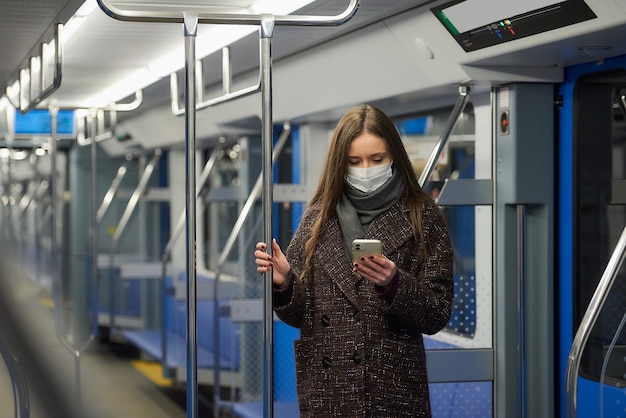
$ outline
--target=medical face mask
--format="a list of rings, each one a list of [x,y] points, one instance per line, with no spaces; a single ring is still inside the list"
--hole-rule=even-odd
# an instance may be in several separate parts
[[[370,167],[362,168],[352,167],[348,167],[348,173],[346,179],[347,183],[353,187],[365,193],[370,193],[378,189],[388,179],[392,176],[391,162]]]

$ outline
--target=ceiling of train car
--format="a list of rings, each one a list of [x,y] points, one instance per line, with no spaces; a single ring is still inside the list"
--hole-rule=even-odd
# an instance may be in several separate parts
[[[169,100],[169,85],[167,72],[158,82],[147,66],[174,49],[182,50],[184,39],[181,24],[141,23],[115,20],[96,7],[95,12],[84,18],[82,25],[64,45],[62,85],[51,97],[66,107],[97,107],[105,105],[101,95],[118,82],[134,74],[136,78],[127,95],[135,88],[143,88],[144,102],[140,111]],[[440,35],[439,26],[416,27],[411,18],[410,35],[428,39],[430,48],[438,54],[439,61],[428,62],[424,69],[440,72],[442,65],[459,65],[473,82],[490,81],[502,66],[502,80],[507,81],[516,68],[531,67],[551,69],[625,53],[626,44],[621,42],[626,11],[626,0],[607,2],[603,0],[586,0],[599,16],[596,22],[588,22],[557,30],[542,39],[531,37],[469,53],[463,52],[450,37]],[[67,22],[85,0],[0,0],[0,88],[16,80],[19,69],[26,66],[30,57],[36,54],[40,42],[51,40],[55,22]],[[425,23],[413,9],[427,10],[444,0],[361,0],[356,17],[340,27],[276,27],[272,41],[272,52],[275,62],[280,60],[376,22],[393,20],[395,16],[410,10],[420,23]],[[258,68],[258,34],[254,32],[231,44],[232,76],[249,75]],[[315,0],[296,11],[297,14],[336,15],[345,9],[349,0]],[[203,59],[205,82],[218,87],[222,76],[220,47]],[[204,34],[208,34],[210,39],[224,39],[223,35],[213,31],[226,26],[200,24],[196,48],[205,47]],[[405,92],[402,107],[413,97],[424,97],[425,91]],[[244,6],[256,0],[230,0],[232,6]],[[265,0],[269,3],[292,4],[298,0]],[[184,0],[188,3],[194,1],[206,4],[217,4],[217,0]],[[184,59],[182,51],[176,61],[182,66]],[[407,46],[407,55],[413,53],[412,44]],[[172,0],[156,0],[152,3],[165,3]],[[96,5],[96,0],[88,0],[87,4]],[[119,3],[139,0],[115,0]],[[439,94],[439,90],[433,90],[432,96]],[[118,114],[120,121],[126,117]],[[420,76],[433,75],[426,72]]]
[[[63,45],[63,70],[61,87],[52,95],[62,107],[100,107],[110,102],[105,96],[120,100],[119,92],[109,96],[109,89],[120,80],[132,80],[133,76],[138,87],[148,79],[153,86],[160,76],[160,85],[166,85],[167,76],[160,74],[156,77],[146,66],[165,56],[167,52],[182,48],[184,44],[182,25],[175,23],[128,22],[115,20],[97,8],[94,12],[84,18],[83,23]],[[0,11],[0,86],[11,85],[18,77],[20,67],[25,69],[31,56],[37,55],[40,42],[49,42],[53,37],[55,22],[65,23],[81,5],[83,0],[15,0],[1,2]],[[277,60],[368,24],[432,1],[428,0],[362,0],[356,16],[347,23],[339,27],[276,27],[272,41],[272,59]],[[253,32],[231,46],[231,59],[233,75],[258,68],[258,36],[256,28],[251,28]],[[348,0],[316,0],[296,12],[300,14],[335,15],[345,10]],[[205,84],[219,83],[222,76],[220,47],[215,48],[217,52],[205,58]],[[197,49],[202,49],[201,41],[211,38],[222,39],[225,35],[215,30],[229,29],[224,26],[200,24],[198,32]],[[158,93],[161,101],[170,99],[164,96],[162,87]],[[184,62],[184,56],[181,51],[179,68]],[[253,0],[232,3],[241,6]],[[204,0],[203,4],[218,3]]]

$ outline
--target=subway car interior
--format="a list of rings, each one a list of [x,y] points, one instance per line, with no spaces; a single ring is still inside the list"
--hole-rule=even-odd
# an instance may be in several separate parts
[[[0,1],[0,169],[0,417],[238,417],[299,417],[294,351],[300,333],[273,314],[271,274],[258,274],[253,255],[256,243],[275,239],[286,248],[318,183],[335,125],[347,109],[362,103],[376,105],[394,120],[422,188],[432,196],[448,225],[454,251],[454,300],[451,318],[442,331],[424,337],[432,418],[563,418],[626,417],[626,149],[626,0],[102,0]],[[375,410],[365,416],[384,417]]]

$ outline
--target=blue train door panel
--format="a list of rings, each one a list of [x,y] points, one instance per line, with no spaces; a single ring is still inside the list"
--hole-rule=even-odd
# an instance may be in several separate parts
[[[585,64],[566,69],[565,81],[560,87],[562,102],[559,118],[559,252],[560,370],[562,382],[572,341],[626,222],[626,57],[618,57],[610,60]],[[577,405],[577,417],[608,417],[625,416],[626,396],[626,335],[624,328],[626,305],[626,270],[621,268],[583,352],[578,378]],[[561,387],[562,406],[567,404],[564,383]],[[566,416],[564,407],[560,416]]]

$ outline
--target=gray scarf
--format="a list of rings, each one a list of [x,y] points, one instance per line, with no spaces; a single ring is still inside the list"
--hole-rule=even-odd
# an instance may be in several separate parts
[[[401,198],[404,188],[403,179],[397,171],[393,170],[392,176],[377,190],[374,193],[368,194],[354,188],[346,183],[343,193],[336,207],[336,211],[341,229],[343,234],[344,244],[349,255],[351,256],[351,245],[353,240],[359,238],[363,238],[368,230],[370,225],[375,218],[387,210]]]

